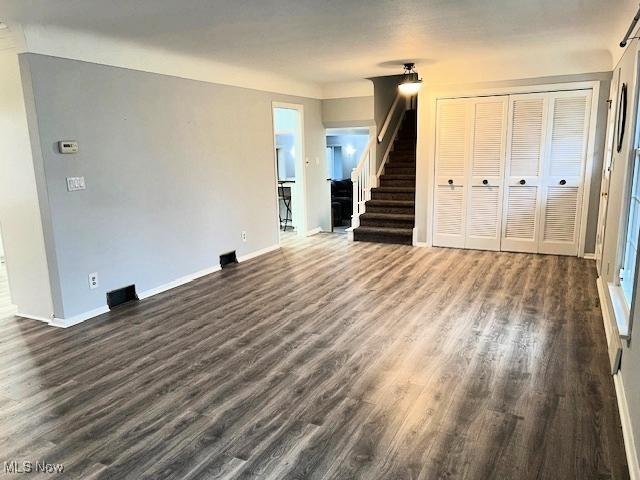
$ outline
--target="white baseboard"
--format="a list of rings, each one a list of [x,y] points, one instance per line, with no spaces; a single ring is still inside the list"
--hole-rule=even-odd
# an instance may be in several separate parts
[[[633,430],[621,372],[613,376],[621,422],[624,442],[627,461],[629,469],[630,480],[640,480],[640,464],[638,459]]]
[[[106,305],[93,309],[93,310],[76,315],[72,317],[66,318],[58,318],[54,317],[49,323],[50,327],[51,326],[62,328],[67,328],[76,325],[85,321],[103,314],[109,312],[109,307]]]
[[[426,242],[416,242],[415,241],[414,246],[422,248],[428,248],[430,245]]]
[[[316,228],[309,230],[305,233],[305,236],[312,236],[322,232],[322,228],[320,227],[316,227]]]
[[[138,293],[138,298],[141,300],[152,296],[161,293],[188,283],[196,279],[221,270],[220,264],[204,269],[179,278],[171,282]]]
[[[52,318],[43,317],[17,311],[16,316],[29,319],[34,320],[40,321],[49,324],[52,320]]]
[[[202,277],[216,272],[221,270],[220,264],[207,268],[179,278],[171,282],[138,293],[138,298],[142,300],[180,286]],[[52,326],[60,328],[67,328],[108,312],[110,311],[109,306],[105,305],[93,310],[68,318],[58,318],[48,319],[25,314],[17,313],[18,316],[37,320],[45,322]],[[237,258],[239,262],[243,262],[259,256],[279,249],[280,245],[273,245]]]
[[[583,257],[584,258],[590,260],[595,260],[595,253],[585,253]]]
[[[238,262],[243,262],[274,251],[280,249],[280,245],[276,244],[250,253],[242,256],[238,257]]]
[[[0,309],[0,312],[4,312],[5,313],[0,313],[0,317],[9,317],[13,316],[17,314],[18,308],[16,305],[11,304],[5,306]]]

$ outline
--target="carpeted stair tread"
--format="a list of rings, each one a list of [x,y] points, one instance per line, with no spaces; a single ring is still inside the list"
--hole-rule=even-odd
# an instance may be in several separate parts
[[[367,201],[366,204],[375,206],[406,207],[414,207],[416,202],[409,200],[393,200],[373,199]]]
[[[413,233],[413,228],[400,228],[369,226],[360,226],[353,230],[354,232],[365,233],[378,234],[382,234],[390,236],[408,236],[412,237]]]
[[[372,192],[389,193],[415,193],[415,186],[413,187],[406,186],[402,186],[400,187],[377,187],[372,189]]]
[[[380,178],[392,179],[397,180],[415,180],[415,175],[407,174],[390,174],[386,173],[380,176]]]
[[[365,212],[359,217],[360,225],[353,230],[353,240],[358,241],[394,244],[412,245],[415,221],[416,142],[415,111],[408,111],[394,143],[390,156],[384,168],[384,174],[379,177],[380,186],[371,189],[371,199],[365,202]]]

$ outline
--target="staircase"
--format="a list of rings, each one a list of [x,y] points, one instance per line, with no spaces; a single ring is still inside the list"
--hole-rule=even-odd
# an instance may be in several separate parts
[[[360,226],[353,230],[354,240],[358,241],[412,245],[415,222],[416,149],[416,110],[407,110],[384,169],[379,179],[379,187],[371,189],[371,199],[365,202],[365,213],[360,215]]]

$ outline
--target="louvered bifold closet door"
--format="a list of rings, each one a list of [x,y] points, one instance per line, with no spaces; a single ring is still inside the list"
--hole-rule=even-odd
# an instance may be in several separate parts
[[[446,99],[437,101],[436,159],[434,207],[434,231],[433,242],[435,246],[463,248],[465,246],[466,200],[465,181],[469,146],[470,124],[470,101],[465,99]]]
[[[510,95],[507,143],[506,180],[504,200],[501,250],[534,253],[538,251],[539,214],[539,206],[541,202],[541,181],[545,139],[545,129],[548,105],[547,94]]]
[[[566,255],[578,255],[579,232],[582,203],[583,182],[586,159],[591,101],[591,89],[581,91],[557,92],[550,94],[548,137],[546,157],[542,187],[541,225],[539,247],[539,253]]]
[[[501,235],[504,166],[506,151],[506,124],[508,109],[508,96],[476,98],[472,103],[472,116],[473,114],[470,160],[467,195],[467,219],[465,244],[466,248],[500,251]]]

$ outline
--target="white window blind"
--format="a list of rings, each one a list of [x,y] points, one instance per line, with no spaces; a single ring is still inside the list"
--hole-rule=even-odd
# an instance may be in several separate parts
[[[640,228],[640,165],[636,154],[633,167],[633,173],[628,212],[627,230],[625,240],[624,258],[620,274],[620,282],[628,308],[630,306],[633,292],[633,287],[636,271],[635,271],[638,248],[638,235]]]

